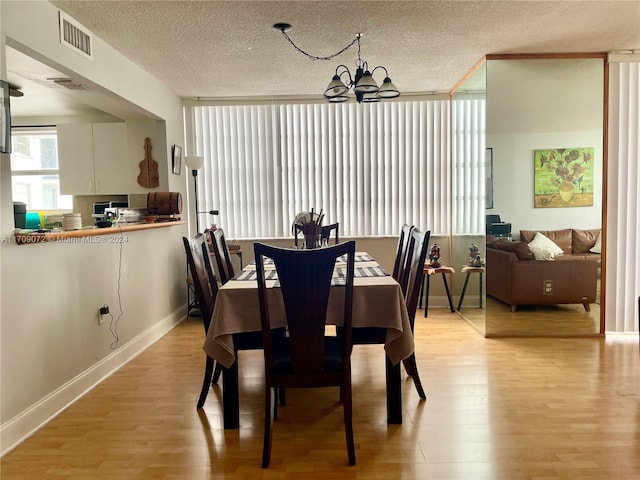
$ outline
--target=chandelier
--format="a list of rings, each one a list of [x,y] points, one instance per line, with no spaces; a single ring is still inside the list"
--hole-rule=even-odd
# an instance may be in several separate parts
[[[361,43],[362,33],[357,33],[353,41],[339,51],[331,55],[323,57],[312,55],[298,47],[285,32],[291,28],[291,24],[277,23],[273,27],[279,30],[285,38],[296,50],[312,60],[331,60],[356,44],[358,50],[355,71],[354,75],[346,65],[341,64],[336,67],[335,73],[324,92],[324,97],[331,103],[340,103],[345,102],[350,98],[346,95],[352,88],[358,103],[378,102],[383,99],[396,98],[401,94],[389,78],[387,69],[383,66],[377,66],[370,70],[367,62],[361,59]],[[383,70],[385,75],[381,87],[374,80],[373,75],[378,69]]]

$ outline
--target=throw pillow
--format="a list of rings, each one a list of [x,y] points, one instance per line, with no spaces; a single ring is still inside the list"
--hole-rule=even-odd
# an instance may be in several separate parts
[[[590,249],[590,252],[595,253],[601,254],[601,232],[599,233],[594,246]]]
[[[539,232],[537,232],[534,238],[528,245],[536,260],[553,260],[555,257],[563,254],[563,250],[551,240]]]
[[[574,253],[572,250],[572,229],[568,228],[568,229],[545,231],[534,231],[520,230],[520,240],[530,243],[534,239],[536,234],[540,233],[552,241],[563,250],[563,253],[568,254]]]

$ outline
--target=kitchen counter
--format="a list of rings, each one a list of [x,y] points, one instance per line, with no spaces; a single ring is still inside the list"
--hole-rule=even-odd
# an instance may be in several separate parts
[[[136,231],[170,227],[187,224],[185,221],[175,220],[177,221],[164,221],[153,223],[128,224],[121,226],[116,226],[105,228],[99,228],[95,227],[69,231],[38,233],[14,233],[16,243],[22,245],[35,244],[46,242],[66,242],[83,241],[79,239],[90,237],[104,237],[104,239],[111,239],[115,242],[118,237],[125,233]],[[102,242],[103,238],[98,239],[94,239],[96,243]]]

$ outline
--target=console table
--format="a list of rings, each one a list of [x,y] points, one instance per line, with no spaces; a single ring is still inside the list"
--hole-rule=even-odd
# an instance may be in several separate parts
[[[420,292],[419,304],[421,308],[422,306],[423,294],[426,293],[425,297],[424,310],[424,317],[428,317],[428,306],[429,300],[430,280],[431,276],[438,273],[442,274],[443,281],[449,304],[450,310],[453,314],[454,310],[455,312],[446,276],[446,274],[452,274],[456,272],[453,267],[443,266],[435,268],[425,264],[424,269],[424,277]],[[425,291],[425,282],[426,284],[426,292]]]
[[[479,308],[483,308],[483,298],[482,293],[483,275],[486,271],[485,267],[477,267],[466,265],[462,267],[461,272],[466,274],[466,275],[458,305],[458,310],[461,309],[470,276],[473,272],[479,274]]]

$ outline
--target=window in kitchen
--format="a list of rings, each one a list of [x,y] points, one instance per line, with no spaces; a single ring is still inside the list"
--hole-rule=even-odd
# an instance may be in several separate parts
[[[55,127],[13,127],[12,132],[12,152],[11,156],[12,188],[13,201],[26,203],[28,210],[72,210],[72,195],[60,195],[60,188],[57,151],[57,133]]]

